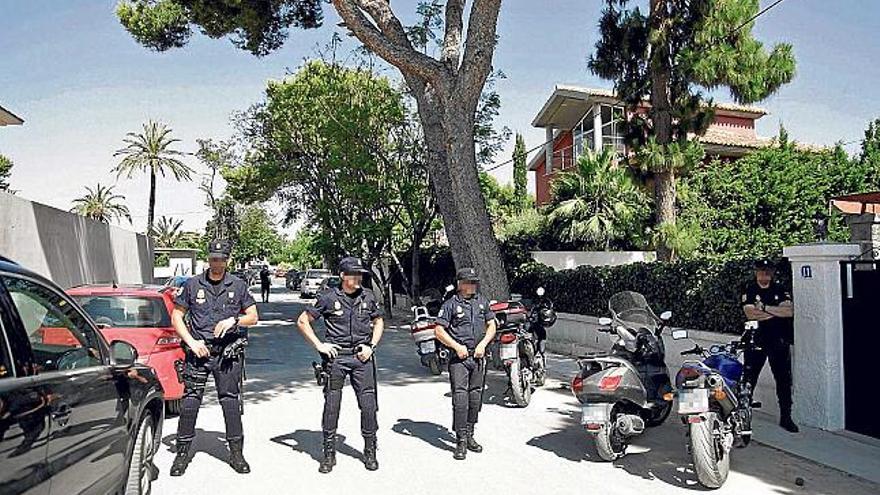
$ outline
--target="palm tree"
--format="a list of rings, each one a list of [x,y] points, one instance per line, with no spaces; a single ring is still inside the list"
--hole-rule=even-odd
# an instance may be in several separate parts
[[[69,211],[103,223],[110,223],[111,220],[126,218],[130,224],[132,220],[127,206],[121,203],[125,196],[112,193],[114,186],[105,187],[98,183],[94,189],[86,187],[87,193],[83,196],[73,200],[74,207]]]
[[[159,221],[153,232],[153,237],[157,246],[164,247],[175,247],[185,233],[180,230],[184,220],[175,220],[170,217],[162,216]]]
[[[153,231],[156,195],[156,182],[157,174],[164,176],[168,173],[172,174],[176,180],[191,180],[192,169],[185,165],[178,157],[186,154],[170,147],[181,140],[170,137],[172,130],[164,124],[150,120],[143,125],[143,132],[139,134],[131,132],[127,134],[124,140],[126,146],[116,151],[113,156],[121,156],[122,160],[113,170],[119,177],[123,175],[130,179],[135,172],[148,172],[150,176],[150,190],[147,234],[152,235]]]
[[[549,209],[548,218],[562,241],[573,243],[585,243],[589,245],[609,249],[612,242],[629,238],[637,238],[641,233],[642,225],[648,213],[648,198],[636,184],[626,169],[615,164],[613,152],[608,148],[599,153],[588,152],[580,157],[574,170],[565,171],[553,181],[552,202]]]

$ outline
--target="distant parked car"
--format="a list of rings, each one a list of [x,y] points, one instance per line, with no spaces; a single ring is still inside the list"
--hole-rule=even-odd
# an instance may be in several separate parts
[[[246,269],[240,270],[231,271],[230,274],[239,278],[243,280],[249,287],[255,284],[258,277],[258,271],[254,271],[250,269]]]
[[[181,341],[171,323],[170,314],[174,307],[175,290],[170,287],[139,285],[122,286],[102,285],[87,285],[72,288],[67,291],[99,325],[99,330],[107,340],[123,340],[137,348],[140,362],[154,368],[163,387],[165,400],[170,414],[179,414],[184,385],[179,381],[174,362],[184,360],[184,352],[181,346]]]
[[[278,267],[280,268],[276,268],[274,272],[274,276],[278,278],[285,278],[287,274],[288,270]]]
[[[311,269],[306,271],[300,286],[301,297],[305,298],[309,298],[314,296],[320,288],[323,280],[331,276],[331,271],[324,269]]]
[[[137,349],[123,340],[106,341],[92,318],[68,295],[50,281],[0,257],[0,458],[0,494],[22,493],[35,494],[53,493],[78,494],[109,493],[131,495],[148,494],[157,471],[152,461],[161,443],[164,414],[162,388],[154,370],[139,362]]]
[[[326,278],[322,281],[319,289],[316,294],[319,294],[330,288],[337,288],[341,286],[341,278],[338,276],[331,276]]]

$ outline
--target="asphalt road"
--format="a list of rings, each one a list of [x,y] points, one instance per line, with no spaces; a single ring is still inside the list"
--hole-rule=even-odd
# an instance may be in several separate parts
[[[532,402],[525,410],[509,406],[502,396],[507,382],[502,372],[491,372],[477,437],[486,450],[462,462],[452,459],[451,404],[447,374],[434,378],[420,365],[407,330],[388,329],[379,351],[379,472],[368,472],[362,465],[359,414],[353,392],[346,386],[339,430],[344,439],[339,446],[338,465],[329,476],[317,473],[321,449],[320,415],[324,401],[309,364],[317,357],[298,334],[294,323],[304,303],[282,288],[275,287],[270,304],[259,304],[261,323],[251,330],[245,397],[245,454],[253,469],[249,475],[238,475],[227,465],[222,414],[213,389],[209,389],[198,420],[194,459],[184,477],[171,478],[168,473],[173,457],[172,448],[178,419],[169,417],[165,422],[163,444],[154,460],[161,473],[153,486],[155,494],[346,493],[397,493],[444,494],[467,490],[502,493],[680,494],[704,490],[697,484],[686,450],[684,430],[674,416],[666,424],[639,437],[626,458],[610,464],[599,461],[588,438],[579,427],[577,402],[558,380],[552,379],[534,394]],[[726,485],[715,493],[758,494],[879,494],[879,486],[753,442],[747,449],[733,451],[732,471]],[[552,357],[550,373],[563,378],[574,365],[570,359]],[[803,478],[803,486],[795,485],[796,478]]]

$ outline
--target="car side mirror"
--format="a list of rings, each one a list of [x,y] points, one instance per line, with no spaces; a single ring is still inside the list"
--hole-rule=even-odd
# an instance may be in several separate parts
[[[609,326],[611,325],[613,321],[611,318],[607,317],[600,317],[598,320],[599,325],[605,326]]]
[[[661,313],[660,318],[663,322],[670,320],[674,314],[670,311],[665,311]]]
[[[536,291],[536,293],[539,297],[543,297],[545,293],[545,289],[542,287],[538,287]]]
[[[129,343],[121,340],[114,340],[110,346],[110,355],[113,368],[117,370],[126,370],[132,367],[137,362],[138,354],[136,348]]]
[[[686,330],[678,329],[680,330],[675,330],[672,332],[672,336],[673,340],[680,340],[687,339],[688,337],[688,331]]]

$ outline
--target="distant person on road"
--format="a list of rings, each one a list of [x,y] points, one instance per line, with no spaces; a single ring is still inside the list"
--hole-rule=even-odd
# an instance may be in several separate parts
[[[453,429],[457,437],[457,445],[454,452],[454,460],[464,460],[468,450],[478,453],[483,450],[474,438],[474,430],[482,404],[482,392],[484,385],[486,361],[486,348],[492,341],[496,332],[495,315],[490,308],[489,301],[478,293],[479,278],[473,268],[462,268],[457,273],[457,293],[443,304],[436,320],[437,326],[435,332],[437,339],[453,351],[449,364],[449,375],[452,392],[453,418]]]
[[[324,372],[327,378],[324,384],[325,401],[322,421],[323,439],[323,458],[320,463],[319,472],[328,474],[336,464],[336,434],[340,411],[342,392],[346,377],[350,377],[351,385],[355,392],[361,413],[361,431],[364,438],[364,463],[367,470],[374,471],[379,467],[376,454],[377,448],[377,386],[375,361],[373,356],[384,330],[383,314],[372,291],[361,286],[364,274],[369,273],[358,258],[346,257],[338,263],[342,286],[329,288],[317,296],[314,306],[309,307],[298,317],[298,328],[307,341],[322,355]],[[323,342],[317,337],[311,323],[322,316],[325,322],[326,334]]]
[[[169,473],[173,476],[183,476],[191,458],[190,447],[195,435],[196,420],[209,375],[213,376],[225,422],[226,436],[230,452],[229,463],[236,472],[243,474],[250,472],[250,467],[243,456],[243,429],[241,417],[241,389],[244,328],[257,324],[258,316],[255,302],[243,280],[226,272],[231,245],[224,241],[213,241],[209,246],[209,268],[201,275],[192,277],[186,281],[181,292],[175,299],[175,307],[172,313],[172,324],[183,342],[186,353],[184,368],[184,391],[176,441],[176,455]],[[187,327],[187,318],[192,328]]]
[[[261,286],[261,295],[263,303],[268,303],[271,287],[271,273],[267,264],[263,266],[259,274],[260,278]]]
[[[776,384],[776,391],[780,412],[780,426],[792,433],[797,433],[799,429],[792,419],[792,390],[791,347],[794,342],[794,331],[793,322],[794,310],[791,296],[774,277],[776,269],[772,263],[764,259],[755,264],[755,280],[749,283],[741,297],[744,313],[748,319],[758,322],[755,338],[756,349],[746,351],[744,358],[744,373],[754,392],[762,369],[768,359]]]

